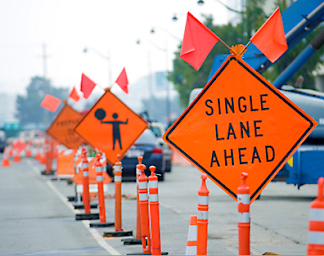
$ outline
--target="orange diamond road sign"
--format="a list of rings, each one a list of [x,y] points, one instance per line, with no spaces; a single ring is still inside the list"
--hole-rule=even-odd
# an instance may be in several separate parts
[[[248,173],[247,184],[250,188],[250,195],[251,203],[274,177],[285,163],[316,126],[317,122],[286,97],[276,88],[240,58],[230,54],[224,63],[195,99],[164,135],[164,139],[169,145],[177,150],[201,171],[206,173],[209,177],[235,200],[237,189],[241,182],[240,177],[242,172]]]
[[[94,147],[104,152],[108,163],[112,166],[117,160],[117,154],[120,154],[122,158],[140,135],[148,128],[148,122],[142,118],[142,117],[135,113],[113,94],[108,89],[104,94],[94,105],[75,128],[75,131],[86,140]]]
[[[69,105],[65,104],[61,111],[52,123],[50,127],[48,128],[46,132],[65,146],[70,149],[76,149],[84,142],[82,138],[74,131],[75,126],[79,123],[83,116],[78,112],[71,107]]]

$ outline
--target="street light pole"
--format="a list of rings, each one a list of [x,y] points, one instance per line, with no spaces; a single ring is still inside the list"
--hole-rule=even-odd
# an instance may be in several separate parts
[[[166,79],[165,77],[166,85],[166,120],[168,127],[170,124],[170,91],[169,84],[167,79],[168,67],[168,52],[167,41],[166,44],[166,48],[162,48],[151,41],[147,39],[144,39],[147,41],[155,47],[160,50],[165,52],[166,60]],[[140,44],[140,40],[139,41],[138,39],[137,44]],[[152,31],[151,32],[152,34]]]
[[[103,55],[102,53],[95,49],[90,47],[85,47],[83,51],[85,53],[87,53],[89,49],[96,53],[99,56],[107,60],[108,62],[108,87],[112,86],[112,70],[110,50],[108,48],[108,56]]]

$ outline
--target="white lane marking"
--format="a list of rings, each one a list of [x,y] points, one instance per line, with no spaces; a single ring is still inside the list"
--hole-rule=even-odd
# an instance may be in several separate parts
[[[183,212],[181,211],[176,209],[171,206],[160,203],[159,204],[159,205],[165,208],[171,209],[172,211],[178,214],[181,214]]]
[[[84,225],[96,240],[100,246],[104,248],[106,251],[112,255],[121,255],[120,253],[107,243],[103,237],[99,234],[97,230],[89,227],[90,221],[86,220],[81,221]],[[74,212],[77,213],[81,213],[78,209],[75,210],[72,204],[68,203],[67,199],[64,196],[53,184],[50,180],[47,180],[46,183],[51,190],[57,195],[64,204]],[[34,166],[32,164],[30,160],[27,160],[28,163],[38,175],[41,172]]]

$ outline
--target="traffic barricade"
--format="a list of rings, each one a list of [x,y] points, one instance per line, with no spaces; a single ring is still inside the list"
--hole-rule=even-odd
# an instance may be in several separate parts
[[[207,188],[206,183],[207,175],[202,173],[201,177],[202,181],[200,189],[198,191],[198,206],[197,227],[197,232],[198,236],[197,241],[197,254],[200,255],[207,255],[207,251],[208,229],[208,213],[209,205],[208,207],[209,199],[209,191]]]
[[[189,227],[188,233],[187,242],[186,248],[185,255],[197,255],[197,216],[195,215],[191,215]]]
[[[324,178],[320,177],[318,180],[318,195],[316,199],[311,203],[310,208],[309,234],[308,237],[307,255],[324,255],[324,201],[323,194]]]
[[[242,182],[240,186],[238,187],[237,191],[238,213],[238,231],[239,251],[239,255],[250,255],[250,188],[246,185],[246,181],[248,174],[244,172],[242,172],[241,177]]]
[[[133,232],[130,230],[124,230],[122,227],[122,168],[121,157],[118,153],[117,157],[117,161],[113,167],[114,171],[115,194],[115,231],[109,232],[104,232],[103,236],[106,237],[111,237],[128,236],[132,236]]]

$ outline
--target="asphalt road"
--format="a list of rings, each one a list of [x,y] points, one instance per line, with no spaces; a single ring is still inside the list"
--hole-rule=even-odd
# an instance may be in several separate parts
[[[120,238],[103,238],[102,234],[106,231],[113,231],[113,228],[89,228],[89,221],[75,221],[75,214],[83,211],[75,209],[66,197],[74,195],[74,185],[68,185],[65,180],[55,181],[51,180],[52,176],[44,176],[39,173],[45,168],[33,159],[24,158],[20,163],[12,163],[10,167],[0,167],[0,172],[2,176],[0,180],[0,255],[9,255],[122,255],[142,252],[141,245],[123,245]],[[293,186],[282,183],[270,183],[263,192],[260,200],[256,200],[251,206],[251,254],[258,255],[268,251],[283,255],[305,255],[307,246],[309,205],[316,196],[317,190],[317,185],[307,185],[298,190]],[[161,239],[162,251],[167,252],[171,255],[183,255],[185,251],[190,215],[197,214],[197,192],[201,183],[200,172],[192,166],[174,165],[171,173],[167,173],[164,182],[159,183]],[[210,192],[209,202],[208,255],[238,255],[237,228],[237,203],[208,179],[207,186]],[[127,182],[122,185],[122,192],[126,197],[122,199],[123,229],[136,231],[136,201],[132,199],[136,192],[135,182]],[[106,202],[107,222],[114,221],[114,199],[107,197]],[[110,183],[107,194],[114,195],[114,184]],[[99,212],[96,208],[91,212]],[[0,159],[2,163],[2,154]]]

